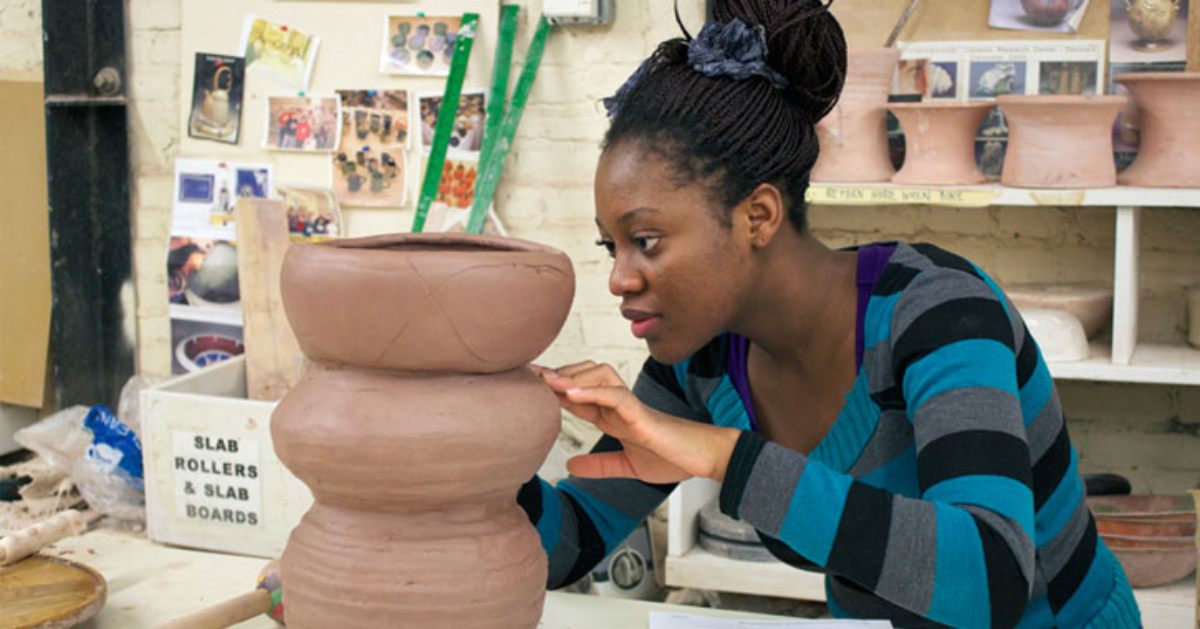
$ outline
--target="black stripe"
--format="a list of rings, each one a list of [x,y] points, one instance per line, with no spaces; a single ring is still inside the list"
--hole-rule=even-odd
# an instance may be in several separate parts
[[[792,548],[782,541],[778,539],[756,530],[765,548],[776,558],[793,567],[807,571],[824,573],[825,572],[820,566],[797,553]]]
[[[917,269],[898,263],[889,263],[885,267],[872,291],[872,295],[879,296],[889,296],[903,291],[921,271]]]
[[[893,346],[893,362],[897,382],[903,382],[904,371],[910,364],[943,347],[959,341],[974,339],[993,340],[999,342],[1012,350],[1014,343],[1012,328],[1000,302],[993,298],[967,297],[944,301],[920,314],[900,335]]]
[[[562,582],[552,587],[557,588],[572,584],[585,575],[605,557],[607,553],[601,536],[584,510],[569,494],[559,492],[560,496],[573,515],[578,528],[578,545],[579,553],[573,565]]]
[[[1034,463],[1033,467],[1035,510],[1040,510],[1044,504],[1061,484],[1070,465],[1071,457],[1071,445],[1064,421],[1063,425],[1053,443],[1040,459]]]
[[[765,439],[758,434],[748,431],[743,431],[736,443],[728,464],[719,497],[719,506],[721,511],[731,517],[738,519],[740,504],[754,465],[766,443]]]
[[[910,246],[917,251],[926,257],[932,262],[939,267],[955,269],[968,273],[978,278],[983,279],[974,266],[966,259],[928,243],[917,243]]]
[[[542,494],[541,484],[539,478],[535,475],[532,479],[526,482],[519,490],[517,497],[518,504],[524,509],[532,524],[536,525],[542,514]]]
[[[1018,389],[1025,386],[1036,370],[1038,363],[1038,355],[1035,341],[1030,334],[1028,328],[1022,324],[1024,340],[1016,358],[1017,380]]]
[[[1047,592],[1053,613],[1057,614],[1073,595],[1086,576],[1093,563],[1096,554],[1098,537],[1094,520],[1090,512],[1087,515],[1087,528],[1079,543],[1073,551],[1070,558],[1058,574],[1047,585]]]
[[[1014,627],[1019,622],[1029,602],[1029,585],[1012,551],[1000,533],[972,514],[980,536],[987,573],[987,586],[989,591],[992,627]]]
[[[895,410],[905,410],[907,406],[903,391],[902,384],[898,383],[891,387],[882,391],[876,392],[870,395],[882,411]]]
[[[657,361],[652,358],[647,358],[641,371],[654,382],[665,389],[682,402],[686,401],[686,396],[677,379],[674,369]]]
[[[907,628],[942,628],[946,626],[896,605],[884,599],[846,579],[831,576],[828,582],[829,591],[837,605],[851,617],[856,618],[885,619],[891,621],[893,626]]]
[[[999,476],[1015,480],[1028,487],[1032,486],[1028,446],[1024,441],[1010,434],[986,430],[965,430],[943,436],[925,445],[917,454],[918,478],[923,491],[943,481],[958,477],[977,475]]]
[[[882,571],[888,543],[888,534],[892,512],[892,495],[883,490],[860,482],[853,482],[847,496],[827,564],[831,573],[850,578],[863,587],[873,591],[877,586]]]
[[[722,334],[710,341],[692,356],[688,368],[688,375],[704,378],[721,378],[725,373],[728,339],[728,334]]]

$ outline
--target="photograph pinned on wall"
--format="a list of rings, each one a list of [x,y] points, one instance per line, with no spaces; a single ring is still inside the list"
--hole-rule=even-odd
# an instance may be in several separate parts
[[[465,89],[462,93],[449,141],[448,150],[457,153],[472,153],[477,157],[482,148],[486,114],[486,91],[481,89]],[[431,151],[436,125],[442,102],[442,94],[423,94],[418,96],[422,154],[427,154]]]
[[[287,184],[277,186],[278,193],[282,197],[287,214],[289,232],[293,240],[302,241],[319,241],[340,237],[344,230],[341,212],[332,189],[309,186]]]
[[[243,58],[198,52],[195,56],[192,107],[189,117],[188,132],[189,137],[234,144],[239,142],[240,125],[244,88],[244,62]]]
[[[431,16],[389,15],[385,17],[380,67],[380,72],[387,74],[400,74],[430,76],[448,76],[458,31],[462,20],[461,16]]]
[[[268,164],[240,163],[210,160],[176,159],[175,192],[171,233],[202,237],[231,240],[236,238],[235,207],[237,197],[249,197],[268,198],[271,191],[272,166]]]
[[[192,308],[208,311],[240,311],[240,293],[238,279],[237,252],[236,244],[229,240],[224,240],[175,235],[171,237],[167,259],[167,269],[169,304],[173,313]]]
[[[366,207],[403,207],[407,200],[407,148],[410,136],[409,129],[410,114],[408,92],[404,90],[338,90],[342,103],[342,123],[340,147],[333,157],[331,188],[339,205]]]
[[[1041,32],[1076,33],[1087,10],[1090,0],[991,0],[988,25],[993,28]],[[1112,0],[1116,3],[1122,0]]]
[[[225,320],[187,314],[187,315],[171,316],[172,374],[177,375],[193,372],[243,354],[245,350],[242,325]]]
[[[892,102],[903,102],[911,99],[915,96],[918,101],[929,96],[930,60],[923,58],[912,58],[899,60],[890,93]]]
[[[1099,63],[1092,61],[1058,61],[1046,60],[1039,62],[1038,70],[1039,76],[1038,94],[1047,95],[1099,95]]]
[[[1189,0],[1112,0],[1111,8],[1109,58],[1112,64],[1156,64],[1156,70],[1183,70],[1186,64],[1187,52],[1187,23],[1189,11]]]
[[[956,99],[958,86],[958,61],[931,61],[928,68],[928,98],[935,99]]]
[[[996,61],[973,60],[970,64],[970,72],[969,93],[971,100],[989,100],[1001,95],[1026,93],[1026,61],[1008,61],[1004,60]]]
[[[476,180],[478,176],[478,159],[472,156],[448,157],[443,166],[443,174],[439,184],[438,192],[426,218],[424,232],[465,232],[474,198]],[[493,208],[489,208],[484,227],[484,233],[496,235],[508,235]],[[428,168],[428,157],[422,157],[422,174]]]
[[[247,15],[244,22],[239,48],[245,60],[246,70],[300,91],[307,90],[320,41],[317,36],[288,25],[271,21],[254,15]]]
[[[310,152],[332,152],[337,148],[341,129],[340,116],[340,98],[335,96],[268,95],[267,99],[264,147],[270,150]]]

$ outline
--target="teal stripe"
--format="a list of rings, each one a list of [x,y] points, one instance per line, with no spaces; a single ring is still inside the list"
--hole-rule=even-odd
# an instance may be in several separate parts
[[[1022,483],[1006,477],[983,475],[968,475],[945,480],[928,489],[924,496],[925,499],[941,501],[952,504],[968,504],[983,507],[1006,517],[1019,524],[1025,533],[1032,539],[1034,534],[1033,492]]]
[[[712,394],[706,401],[706,406],[713,424],[718,426],[735,428],[741,430],[750,430],[749,417],[741,399],[729,376],[725,374]]]
[[[935,588],[928,617],[938,622],[957,627],[987,627],[990,623],[990,602],[987,589],[987,577],[982,545],[974,520],[968,513],[941,502],[935,502],[937,542],[935,569]]]
[[[899,292],[888,296],[873,296],[869,298],[864,320],[863,329],[864,348],[870,348],[881,342],[890,341],[891,325],[895,305],[903,292]]]
[[[606,552],[612,549],[625,539],[634,529],[637,522],[567,481],[560,481],[558,485],[559,489],[576,500],[587,514],[603,540]]]
[[[1053,390],[1053,381],[1039,350],[1037,365],[1032,375],[1020,392],[1020,401],[1024,424],[1027,426],[1036,418],[1051,399]]]
[[[1103,552],[1110,557],[1105,562],[1112,566],[1113,585],[1104,609],[1094,618],[1089,621],[1088,626],[1098,629],[1123,629],[1129,627],[1140,627],[1142,623],[1139,609],[1126,575],[1120,566],[1107,548],[1103,548]]]
[[[1083,498],[1083,486],[1078,473],[1078,458],[1073,446],[1070,452],[1070,464],[1055,490],[1038,511],[1038,518],[1036,528],[1036,539],[1040,542],[1048,542],[1054,539],[1069,521],[1079,503]]]
[[[920,498],[921,492],[919,481],[917,475],[916,454],[915,445],[909,444],[902,452],[885,465],[858,479],[862,482],[875,487],[887,490],[893,493],[910,498]]]
[[[1055,618],[1048,597],[1044,595],[1030,601],[1027,606],[1017,626],[1018,629],[1042,629],[1055,626]]]
[[[851,618],[849,614],[837,604],[830,584],[830,580],[827,576],[824,581],[826,597],[826,606],[832,617],[836,619],[846,619]]]
[[[541,493],[542,512],[536,526],[543,548],[548,556],[552,557],[561,537],[562,531],[562,499],[553,486],[539,477]]]
[[[993,292],[1005,310],[1007,316],[1012,320],[1012,314],[1008,309],[1007,301],[1003,292],[996,282],[976,264],[972,263],[972,266],[978,274],[982,277],[984,282]]]
[[[866,369],[860,369],[839,415],[827,433],[809,455],[811,460],[819,460],[838,472],[847,472],[862,453],[875,431],[880,417],[880,409],[870,397]]]
[[[823,567],[827,562],[843,511],[848,492],[853,480],[850,476],[836,472],[820,462],[810,460],[805,467],[795,491],[792,495],[781,529],[780,539],[785,542],[803,556]]]
[[[1076,590],[1061,608],[1057,616],[1058,626],[1067,627],[1083,627],[1097,618],[1108,604],[1114,585],[1114,576],[1113,571],[1116,566],[1116,559],[1104,545],[1098,543],[1095,556],[1083,580]]]
[[[939,348],[913,363],[906,369],[903,380],[904,397],[909,401],[910,416],[919,410],[926,401],[946,391],[970,387],[993,387],[1017,395],[1013,354],[1009,348],[998,341],[982,339],[970,339],[952,343]]]
[[[672,367],[679,385],[682,390],[686,391],[688,376],[688,370],[691,361],[691,357],[688,357],[681,362],[674,365]]]

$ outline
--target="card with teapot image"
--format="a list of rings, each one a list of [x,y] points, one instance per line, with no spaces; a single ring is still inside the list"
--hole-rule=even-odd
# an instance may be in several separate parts
[[[234,144],[239,142],[241,115],[244,87],[244,58],[238,57],[196,52],[192,104],[188,127],[189,137]]]

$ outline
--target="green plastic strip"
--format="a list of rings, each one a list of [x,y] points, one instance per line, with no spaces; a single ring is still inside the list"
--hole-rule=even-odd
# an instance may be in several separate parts
[[[519,5],[503,5],[501,9],[498,41],[494,63],[489,100],[480,160],[481,165],[487,163],[507,106],[509,77],[519,9]]]
[[[534,35],[519,79],[515,88],[511,104],[505,115],[487,161],[481,165],[482,170],[476,184],[476,191],[467,228],[467,233],[481,234],[488,210],[492,202],[502,174],[506,158],[509,152],[535,79],[547,38],[552,26],[543,14],[539,21],[538,27]]]
[[[450,72],[443,95],[424,179],[412,227],[413,233],[423,231],[428,212],[437,195],[450,137],[458,109],[464,80],[479,21],[479,15],[475,13],[464,13],[455,43]]]

